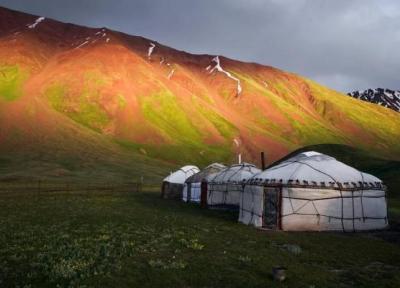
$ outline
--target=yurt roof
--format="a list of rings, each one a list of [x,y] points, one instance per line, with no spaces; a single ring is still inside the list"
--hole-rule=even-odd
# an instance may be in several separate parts
[[[313,151],[301,153],[253,176],[248,183],[264,183],[300,186],[313,186],[343,188],[372,187],[383,189],[383,185],[380,179],[372,175],[360,171],[337,160],[330,156]]]
[[[192,165],[188,165],[182,167],[176,171],[172,173],[163,180],[164,181],[172,183],[180,184],[184,184],[185,180],[189,177],[199,172],[200,171],[198,167]]]
[[[213,163],[206,167],[202,170],[186,179],[185,183],[195,183],[200,182],[204,180],[209,180],[210,177],[212,177],[222,170],[226,168],[226,166],[222,164],[218,163]]]
[[[235,164],[231,166],[226,168],[217,174],[212,180],[214,182],[220,183],[227,182],[234,182],[236,183],[241,182],[250,178],[255,174],[256,174],[262,171],[255,166],[255,165],[248,163],[241,163],[239,164]]]

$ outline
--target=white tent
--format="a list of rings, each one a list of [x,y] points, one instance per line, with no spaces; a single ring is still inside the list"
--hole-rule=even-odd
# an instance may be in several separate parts
[[[327,230],[352,231],[382,229],[388,226],[385,187],[380,180],[374,176],[359,171],[329,156],[311,151],[299,154],[254,176],[248,180],[241,196],[239,221],[243,223],[261,227],[291,231],[318,231]]]
[[[181,197],[184,184],[187,178],[199,172],[200,171],[198,167],[190,165],[187,165],[182,167],[165,178],[164,178],[162,186],[162,197],[165,198],[175,198],[180,199]]]
[[[222,164],[218,163],[213,163],[202,170],[186,179],[183,190],[182,200],[186,202],[194,202],[199,203],[201,199],[201,193],[205,193],[207,196],[207,189],[208,185],[207,183],[215,177],[217,173],[226,168],[226,166]],[[203,189],[202,187],[203,184]]]
[[[220,172],[209,182],[207,200],[207,206],[227,206],[238,207],[239,205],[240,197],[241,191],[242,193],[244,182],[256,174],[262,171],[252,164],[246,163],[242,163],[233,165],[225,169]]]

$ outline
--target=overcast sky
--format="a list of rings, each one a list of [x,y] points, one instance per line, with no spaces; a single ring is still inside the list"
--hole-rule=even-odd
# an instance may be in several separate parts
[[[194,53],[218,54],[245,61],[250,61],[273,66],[303,75],[343,92],[367,88],[383,87],[400,90],[400,1],[396,0],[200,0],[25,0],[0,0],[0,5],[10,8],[48,17],[67,22],[96,27],[106,27],[135,35],[140,35],[157,41],[172,47]]]

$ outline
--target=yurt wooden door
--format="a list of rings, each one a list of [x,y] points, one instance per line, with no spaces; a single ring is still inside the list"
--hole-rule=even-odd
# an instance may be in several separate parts
[[[278,187],[264,187],[264,199],[263,222],[263,227],[270,229],[280,229],[280,219],[281,195],[281,189]]]
[[[187,201],[186,201],[187,203],[191,202],[192,190],[191,183],[187,183],[187,187],[186,194]]]

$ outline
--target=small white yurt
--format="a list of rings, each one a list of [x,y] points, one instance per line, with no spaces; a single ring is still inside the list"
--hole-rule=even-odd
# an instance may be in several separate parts
[[[186,179],[183,190],[182,200],[186,202],[193,202],[200,203],[201,198],[201,194],[207,195],[208,182],[216,176],[216,174],[226,168],[226,166],[222,164],[218,163],[213,163],[202,170]]]
[[[188,165],[183,167],[172,173],[163,180],[161,191],[162,198],[175,199],[180,199],[182,196],[182,192],[186,179],[200,171],[198,167],[190,165]]]
[[[238,208],[240,200],[240,196],[244,186],[245,182],[254,175],[262,171],[255,166],[255,165],[247,163],[242,163],[236,164],[226,168],[220,172],[210,181],[208,186],[207,205],[217,207],[219,206],[224,207]]]
[[[316,152],[311,151],[299,154],[270,168],[265,170],[248,180],[241,196],[239,221],[246,224],[273,229],[279,229],[289,231],[344,231],[348,232],[366,230],[385,229],[388,225],[385,187],[381,180],[372,175],[361,172],[329,156]]]

